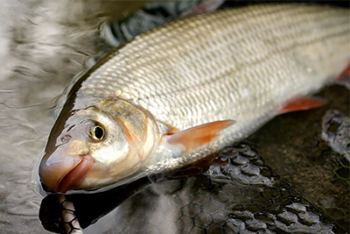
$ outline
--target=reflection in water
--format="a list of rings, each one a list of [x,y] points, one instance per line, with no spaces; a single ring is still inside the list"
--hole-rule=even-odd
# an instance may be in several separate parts
[[[212,166],[206,174],[191,178],[160,182],[149,187],[149,181],[142,180],[104,194],[86,195],[73,195],[68,197],[74,204],[80,223],[89,234],[107,231],[115,233],[147,231],[153,233],[169,230],[180,233],[189,231],[201,233],[205,230],[212,232],[235,232],[244,227],[251,231],[265,230],[290,231],[293,226],[297,232],[311,226],[315,233],[321,230],[342,232],[339,228],[348,229],[349,209],[348,173],[349,163],[336,153],[320,138],[322,117],[328,109],[333,108],[349,114],[349,92],[339,87],[329,87],[320,94],[329,100],[329,106],[305,113],[281,116],[258,132],[254,137],[247,141],[255,147],[275,173],[281,176],[281,182],[250,148],[223,151],[232,163],[222,166]],[[131,6],[127,1],[105,1],[79,0],[43,1],[37,0],[25,1],[3,0],[0,9],[0,59],[1,63],[0,76],[0,177],[0,230],[5,233],[45,233],[38,216],[41,203],[40,218],[47,230],[57,231],[59,204],[54,194],[42,200],[40,196],[33,192],[31,175],[64,97],[60,97],[74,76],[84,68],[91,57],[99,57],[110,49],[100,41],[95,26],[137,6],[141,2],[133,2]],[[326,219],[314,206],[320,208],[330,219]],[[292,190],[285,181],[292,184]]]

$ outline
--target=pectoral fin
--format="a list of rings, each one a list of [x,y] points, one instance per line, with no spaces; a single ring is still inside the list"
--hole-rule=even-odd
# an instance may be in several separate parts
[[[287,103],[286,104],[280,111],[280,114],[297,111],[306,110],[307,110],[320,107],[326,104],[327,102],[324,100],[316,98],[307,97],[303,97],[303,98],[296,99]]]
[[[186,153],[190,152],[199,147],[212,141],[216,139],[217,135],[224,129],[229,127],[236,122],[232,120],[227,120],[223,121],[218,121],[205,124],[194,127],[166,136],[166,139],[169,145],[182,145],[184,148],[184,152]]]

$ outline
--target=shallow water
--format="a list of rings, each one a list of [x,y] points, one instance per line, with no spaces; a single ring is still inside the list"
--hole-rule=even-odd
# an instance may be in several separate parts
[[[101,1],[63,0],[59,2],[34,0],[28,1],[20,1],[7,0],[1,2],[0,15],[0,59],[2,68],[0,72],[0,128],[2,135],[0,139],[0,233],[46,233],[38,217],[42,197],[36,193],[32,173],[36,163],[39,159],[47,137],[64,97],[60,98],[75,75],[89,66],[90,59],[100,56],[111,48],[104,45],[96,30],[98,25],[135,7],[124,2]],[[328,105],[316,110],[279,116],[268,124],[246,141],[265,160],[265,164],[258,164],[259,170],[266,165],[271,167],[273,173],[280,176],[281,184],[273,184],[278,191],[285,191],[288,183],[294,191],[289,197],[302,199],[297,204],[301,203],[322,220],[320,226],[347,230],[350,213],[349,202],[349,162],[345,160],[343,154],[338,154],[321,138],[323,117],[329,109],[336,109],[345,114],[349,114],[349,91],[339,86],[332,86],[323,90],[319,95],[329,101]],[[224,189],[227,179],[215,173],[216,167],[210,169],[215,175],[202,175],[189,179],[177,180],[156,184],[138,194],[86,229],[87,233],[103,232],[118,233],[127,230],[134,232],[147,227],[149,232],[171,230],[175,233],[188,231],[201,233],[207,230],[218,230],[223,227],[208,219],[208,215],[222,222],[228,222],[226,232],[235,231],[234,227],[241,225],[237,220],[251,220],[238,212],[236,208],[228,206],[236,201],[224,194],[229,193],[241,202],[248,205],[240,207],[240,210],[248,210],[249,205],[244,194],[248,194],[253,201],[265,203],[266,201],[257,195],[259,191],[265,191],[265,187],[249,186],[236,190],[234,186],[228,185]],[[263,205],[248,211],[254,214],[265,211],[277,216],[278,212]],[[267,197],[286,206],[295,203],[284,202],[284,197],[273,199],[274,193],[270,192]],[[217,197],[206,191],[215,188]],[[328,217],[328,221],[323,221],[324,214]],[[269,179],[278,177],[264,175]],[[251,165],[249,160],[243,165]],[[206,229],[210,226],[217,229]],[[207,198],[212,202],[204,202]],[[232,155],[236,161],[237,155]],[[315,212],[313,207],[319,207]]]

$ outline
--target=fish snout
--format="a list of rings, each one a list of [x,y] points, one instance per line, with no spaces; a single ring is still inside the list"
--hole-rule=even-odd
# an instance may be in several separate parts
[[[82,156],[78,155],[69,155],[62,153],[59,149],[52,154],[43,158],[40,164],[39,169],[39,176],[42,183],[49,191],[65,193],[69,190],[78,189],[81,184],[85,178],[86,175],[93,165],[95,161],[90,155],[86,155]]]

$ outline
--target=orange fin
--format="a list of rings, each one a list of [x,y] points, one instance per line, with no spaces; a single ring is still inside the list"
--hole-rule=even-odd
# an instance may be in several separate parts
[[[343,78],[348,76],[349,78],[350,74],[350,63],[340,74],[337,79],[338,80],[342,80]]]
[[[206,144],[214,140],[217,136],[219,132],[226,128],[227,128],[236,122],[232,120],[226,120],[224,121],[218,121],[205,124],[201,125],[181,131],[176,133],[172,135],[167,135],[166,139],[169,144],[173,145],[182,144],[185,148],[185,152],[190,152],[194,149],[201,145]]]
[[[324,100],[316,98],[307,97],[303,97],[303,98],[296,99],[292,101],[287,103],[280,111],[280,114],[297,111],[306,110],[307,110],[320,107],[326,104],[327,102]]]

